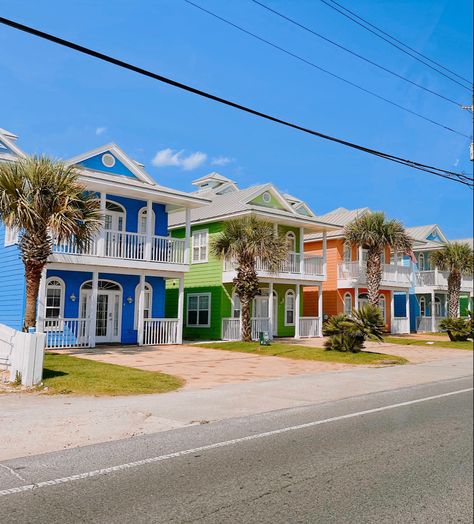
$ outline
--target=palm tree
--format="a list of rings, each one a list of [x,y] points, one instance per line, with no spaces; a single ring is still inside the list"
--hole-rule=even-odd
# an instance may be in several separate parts
[[[256,266],[258,258],[272,272],[276,272],[282,262],[287,261],[288,251],[286,240],[275,234],[274,224],[252,216],[248,216],[226,222],[223,231],[214,238],[211,244],[211,252],[219,258],[227,258],[235,261],[237,274],[236,278],[233,280],[235,292],[241,303],[241,337],[244,342],[251,342],[251,337],[250,303],[260,292]]]
[[[441,250],[433,252],[430,256],[431,263],[441,270],[449,272],[448,281],[448,316],[454,318],[459,316],[459,301],[462,275],[472,275],[474,268],[474,254],[472,249],[467,243],[453,242],[445,245]]]
[[[101,221],[97,199],[93,194],[87,192],[78,180],[78,173],[74,167],[66,166],[61,162],[42,157],[32,156],[13,162],[0,163],[0,219],[6,227],[17,229],[20,235],[19,245],[21,256],[25,269],[26,293],[26,304],[24,320],[24,331],[36,326],[36,313],[39,288],[42,272],[52,251],[52,238],[58,241],[73,239],[80,246],[87,245],[100,227]]]
[[[347,242],[351,244],[360,246],[367,250],[367,280],[368,302],[374,306],[378,306],[380,285],[382,277],[381,257],[387,247],[403,253],[410,253],[412,249],[412,241],[401,222],[394,220],[388,220],[385,216],[383,212],[375,212],[366,214],[355,219],[344,228],[344,234]]]

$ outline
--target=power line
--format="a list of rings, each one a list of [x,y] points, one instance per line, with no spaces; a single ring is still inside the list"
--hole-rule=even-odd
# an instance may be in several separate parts
[[[467,90],[471,90],[472,86],[472,82],[453,72],[410,47],[377,27],[348,9],[333,0],[331,0],[332,4],[325,0],[321,0],[322,3],[344,16],[394,47],[435,71],[455,83]],[[469,84],[469,87],[453,78],[424,60],[416,56],[413,53],[417,54],[448,71]],[[414,52],[412,53],[388,39],[390,38],[399,43]],[[386,38],[369,27],[368,26],[375,28],[378,31],[390,37]],[[363,23],[358,21],[356,18],[363,21]]]
[[[0,17],[0,23],[51,42],[123,68],[154,79],[180,89],[262,118],[303,132],[336,143],[413,168],[422,171],[474,188],[474,179],[463,174],[450,171],[417,162],[369,148],[332,136],[319,132],[262,112],[207,92],[150,71],[86,47],[3,17]]]
[[[324,68],[258,35],[244,28],[189,0],[183,0],[188,4],[248,35],[270,46],[285,54],[345,83],[398,108],[420,118],[437,126],[466,138],[471,138],[463,133],[423,115],[406,107],[362,86]]]
[[[291,23],[319,38],[360,59],[386,72],[423,90],[457,106],[459,108],[462,104],[444,95],[426,87],[380,64],[360,54],[317,32],[293,19],[257,0],[250,0],[254,3],[260,6],[270,12]]]

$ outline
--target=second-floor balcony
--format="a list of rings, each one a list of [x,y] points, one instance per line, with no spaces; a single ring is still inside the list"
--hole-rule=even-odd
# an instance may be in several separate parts
[[[79,247],[73,239],[67,241],[57,242],[53,241],[51,262],[85,263],[103,265],[112,265],[124,267],[130,265],[130,261],[134,261],[133,267],[159,267],[165,269],[180,271],[187,267],[187,249],[185,240],[162,236],[153,235],[149,237],[145,234],[123,231],[103,230],[95,239],[86,246]]]
[[[432,290],[448,290],[448,283],[449,271],[441,271],[437,269],[433,270],[423,270],[416,273],[415,278],[415,292],[429,292]],[[473,291],[473,275],[462,276],[461,285],[461,291]]]
[[[338,287],[352,287],[365,286],[367,283],[367,267],[366,262],[353,261],[355,262],[343,262],[338,265]],[[381,285],[391,288],[394,287],[409,288],[412,284],[413,272],[411,267],[394,264],[382,264],[382,278]]]
[[[325,276],[325,266],[323,256],[301,255],[300,253],[290,252],[286,261],[280,264],[276,271],[271,272],[270,265],[257,258],[257,265],[256,263],[257,274],[259,278],[269,278],[297,280],[322,281]],[[236,268],[236,262],[230,259],[225,259],[224,264],[223,282],[231,282],[235,276]]]

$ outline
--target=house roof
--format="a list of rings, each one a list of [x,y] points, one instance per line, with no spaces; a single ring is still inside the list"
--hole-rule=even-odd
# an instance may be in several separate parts
[[[470,237],[471,238],[467,238],[451,240],[450,242],[464,243],[469,245],[472,248],[470,249],[474,249],[474,238]]]
[[[6,130],[2,128],[0,128],[0,134],[5,136],[12,140],[15,140],[19,137],[13,133]]]
[[[327,238],[335,238],[343,236],[343,230],[344,226],[360,216],[361,216],[372,211],[366,207],[351,210],[341,207],[333,210],[323,215],[316,216],[316,219],[339,226],[336,230],[332,231],[327,234]],[[305,241],[321,240],[322,236],[320,233],[307,235],[305,237]]]

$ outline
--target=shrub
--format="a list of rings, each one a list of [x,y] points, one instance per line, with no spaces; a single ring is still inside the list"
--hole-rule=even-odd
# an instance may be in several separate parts
[[[470,338],[473,338],[473,324],[472,315],[471,317],[466,319],[462,318],[453,318],[449,317],[442,320],[439,325],[441,331],[447,332],[449,337],[451,341],[466,341]]]

